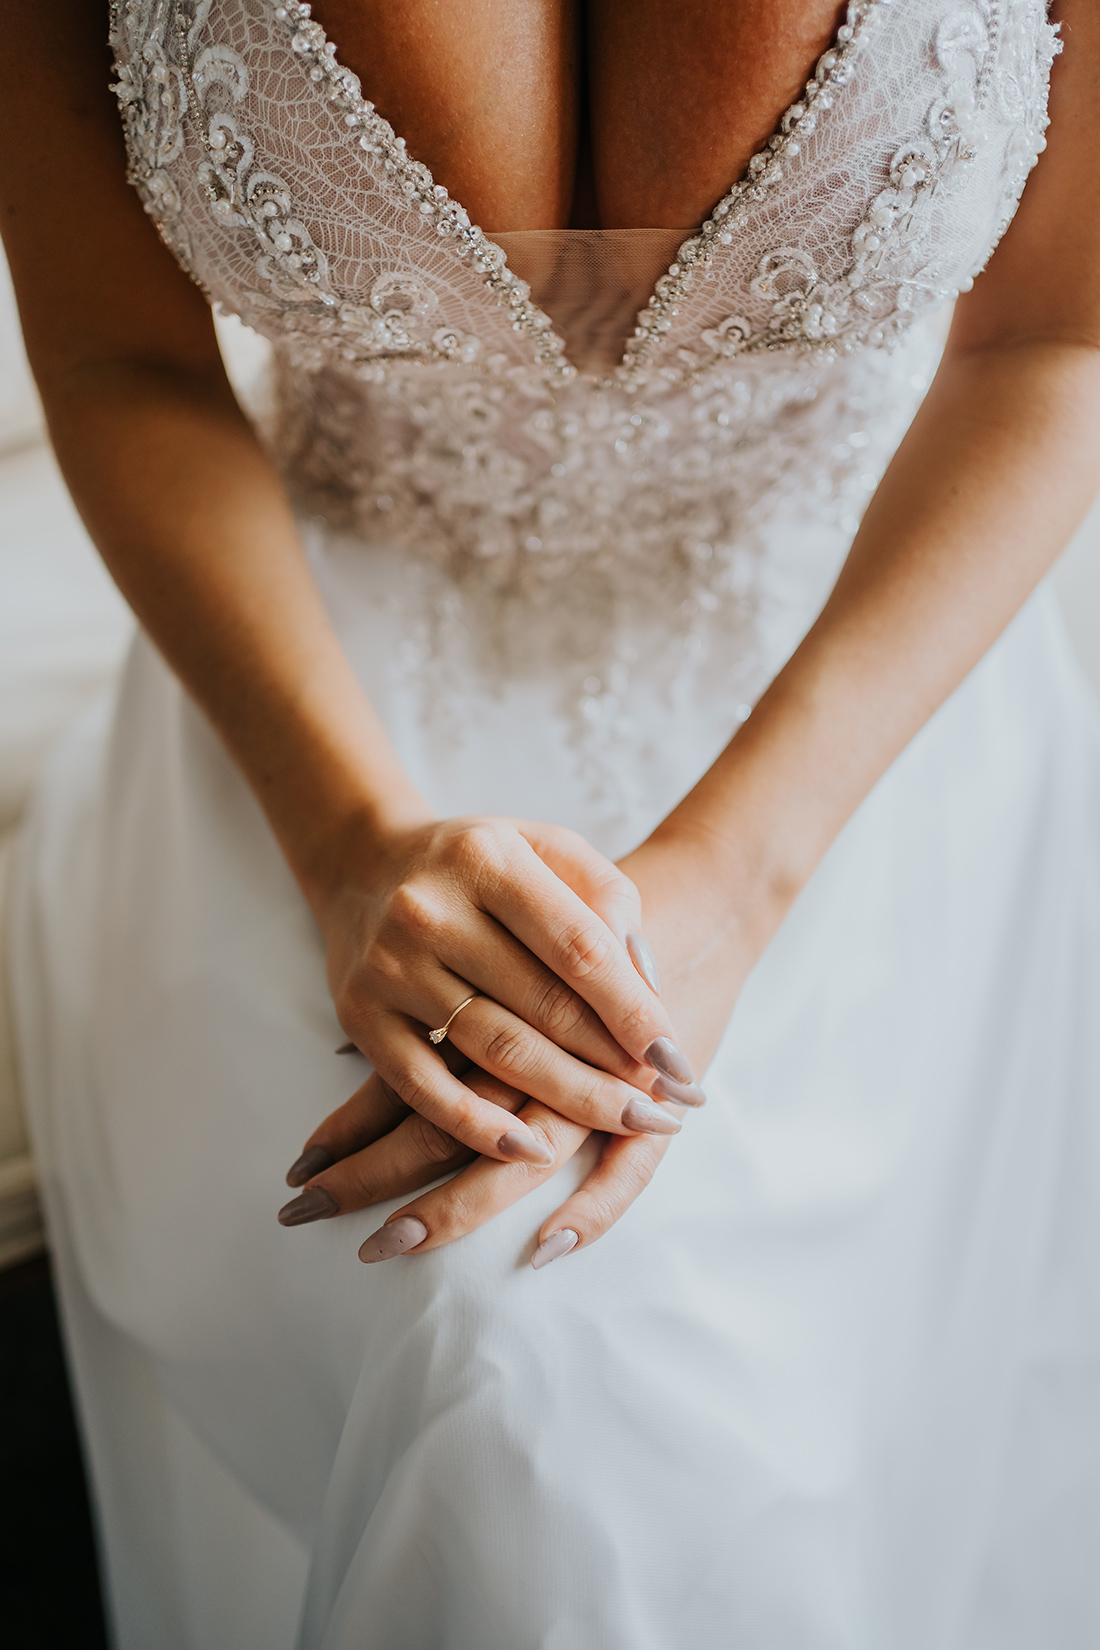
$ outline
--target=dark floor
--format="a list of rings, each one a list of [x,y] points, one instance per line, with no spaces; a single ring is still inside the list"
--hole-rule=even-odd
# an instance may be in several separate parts
[[[5,1650],[107,1650],[85,1480],[47,1260],[38,1259],[0,1273],[0,1634]]]

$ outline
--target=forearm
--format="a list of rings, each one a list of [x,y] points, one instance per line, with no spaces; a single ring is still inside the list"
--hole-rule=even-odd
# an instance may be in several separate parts
[[[764,944],[846,820],[916,732],[972,669],[1051,565],[1087,509],[1100,478],[1100,351],[1085,345],[1033,342],[948,355],[928,397],[874,498],[830,600],[820,617],[731,744],[660,830],[696,836],[727,896],[732,919],[756,928]]]
[[[284,492],[220,372],[185,373],[173,365],[112,359],[43,376],[42,387],[59,460],[91,535],[146,630],[219,731],[257,794],[304,889],[314,901],[374,834],[427,817],[426,805],[410,785],[339,644],[315,588]]]

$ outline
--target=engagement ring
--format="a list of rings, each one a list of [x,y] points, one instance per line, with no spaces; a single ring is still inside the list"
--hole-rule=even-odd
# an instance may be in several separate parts
[[[455,1008],[443,1026],[429,1031],[427,1040],[434,1045],[440,1044],[448,1035],[450,1027],[459,1013],[475,999],[477,992],[468,997]]]

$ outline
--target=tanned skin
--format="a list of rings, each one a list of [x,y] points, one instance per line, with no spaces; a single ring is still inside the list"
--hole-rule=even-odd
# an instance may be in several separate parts
[[[1066,49],[1053,70],[1050,141],[1002,246],[957,313],[937,379],[877,492],[825,611],[726,751],[651,837],[615,868],[569,833],[503,819],[437,821],[409,781],[339,647],[313,585],[283,489],[230,393],[205,303],[165,250],[129,186],[104,44],[108,20],[103,0],[0,0],[0,216],[30,351],[59,460],[88,530],[142,623],[224,739],[263,807],[323,934],[337,1013],[379,1072],[311,1137],[340,1160],[314,1179],[343,1212],[411,1191],[479,1153],[454,1179],[398,1211],[424,1220],[431,1249],[479,1225],[554,1171],[595,1127],[608,1136],[598,1167],[539,1233],[572,1227],[590,1244],[614,1222],[651,1177],[668,1140],[628,1132],[615,1111],[625,1087],[651,1088],[648,1040],[673,1033],[698,1071],[714,1052],[744,979],[838,831],[905,745],[980,659],[1057,557],[1092,500],[1100,470],[1100,15],[1096,0],[1056,0]],[[537,0],[322,0],[315,10],[383,113],[485,228],[683,226],[696,222],[731,184],[805,78],[840,14],[821,0],[596,0],[584,8]],[[482,995],[456,1022],[451,1043],[470,1064],[456,1076],[427,1047],[423,1027],[442,1024],[466,981]],[[617,942],[643,920],[665,981],[660,1001],[646,990]],[[508,1161],[497,1136],[510,1126],[547,1165]]]

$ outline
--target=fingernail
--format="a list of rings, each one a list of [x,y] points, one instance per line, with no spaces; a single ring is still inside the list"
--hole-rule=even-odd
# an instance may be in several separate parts
[[[350,1041],[345,1043],[336,1049],[335,1053],[339,1055],[352,1054],[356,1054],[360,1052],[356,1044]]]
[[[278,1213],[279,1223],[287,1227],[297,1226],[335,1215],[338,1211],[338,1205],[334,1197],[325,1188],[311,1187],[285,1205]]]
[[[707,1098],[703,1090],[695,1083],[686,1084],[676,1082],[664,1076],[659,1076],[652,1085],[652,1094],[666,1100],[689,1106],[699,1107],[705,1104]]]
[[[626,1127],[640,1132],[666,1134],[674,1134],[680,1132],[682,1124],[664,1108],[643,1097],[631,1098],[623,1110],[621,1120]]]
[[[335,1160],[330,1152],[319,1146],[314,1146],[307,1149],[292,1165],[286,1176],[286,1183],[292,1187],[302,1186],[316,1175],[333,1165]]]
[[[379,1229],[364,1242],[358,1251],[359,1259],[366,1264],[386,1260],[416,1247],[428,1236],[428,1229],[421,1220],[410,1216],[402,1216]]]
[[[536,1250],[531,1261],[532,1268],[538,1270],[570,1252],[579,1243],[579,1236],[576,1231],[569,1229],[561,1229],[551,1234]]]
[[[691,1068],[685,1057],[671,1039],[666,1037],[659,1037],[652,1042],[646,1051],[646,1060],[659,1072],[677,1082],[685,1084],[694,1084],[694,1077]]]
[[[627,951],[636,969],[656,995],[660,994],[659,974],[653,953],[643,936],[638,933],[628,933],[625,942]]]
[[[506,1158],[525,1162],[545,1168],[554,1162],[554,1153],[527,1131],[506,1131],[497,1142],[498,1149]]]

